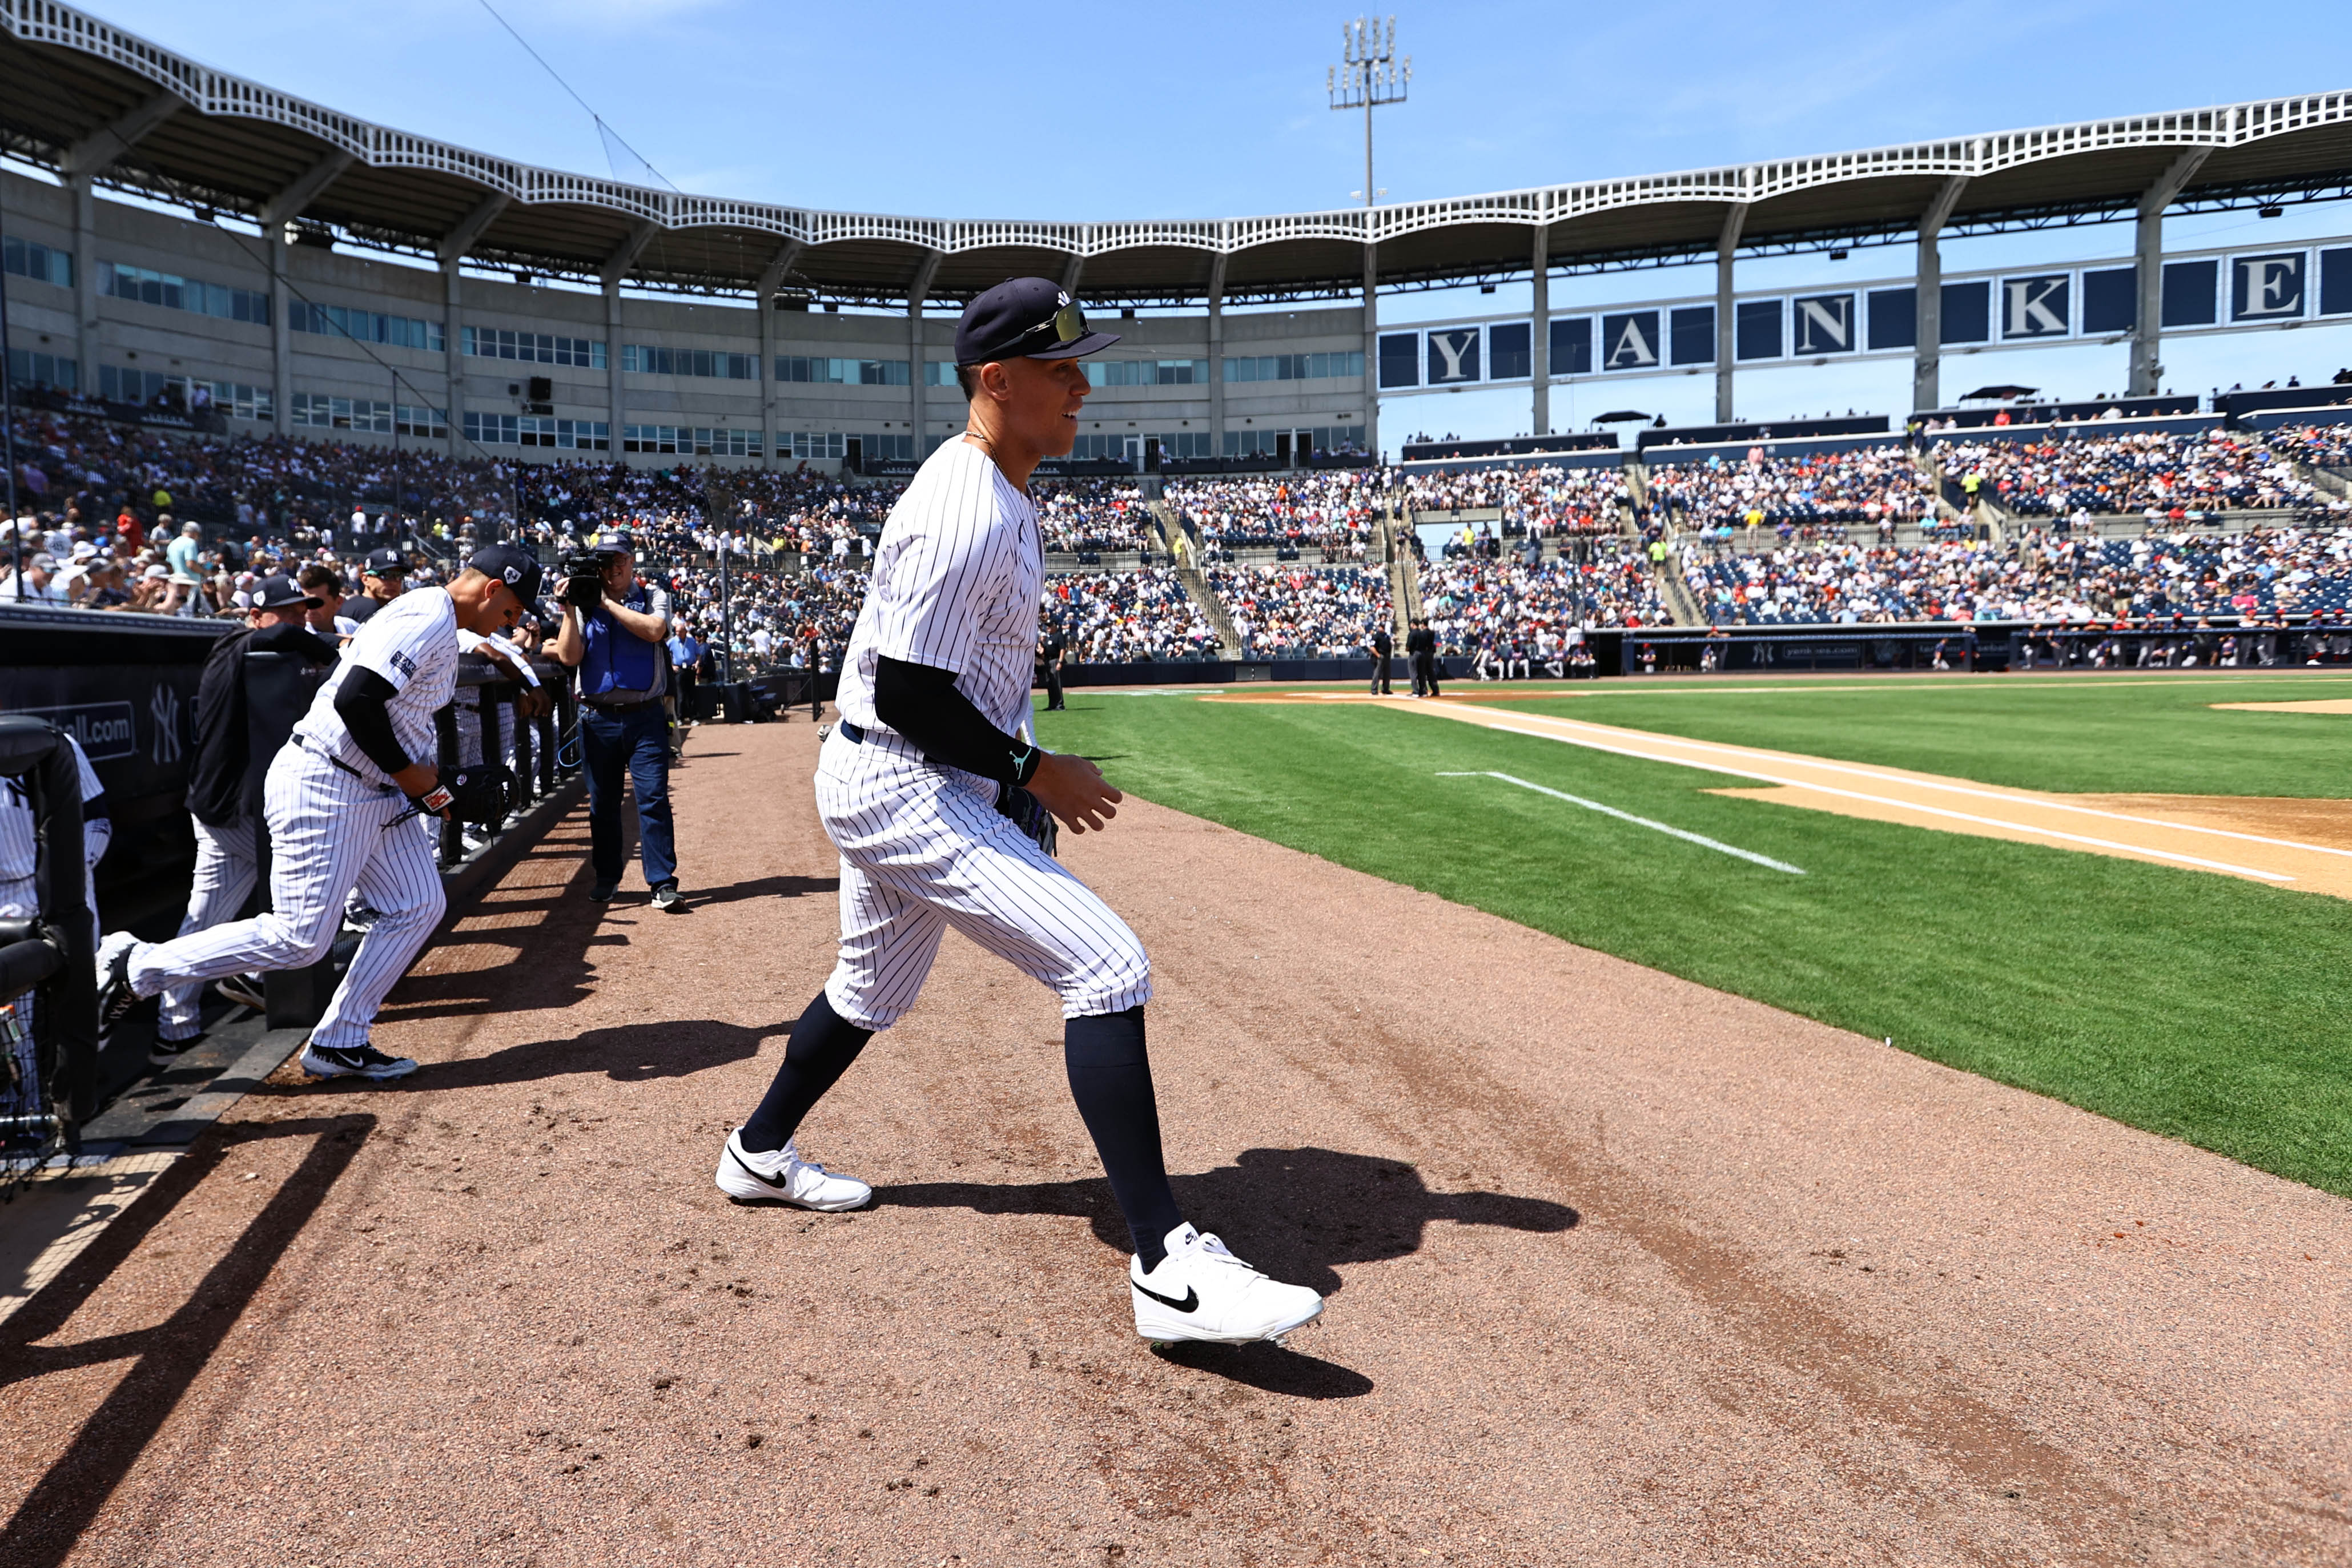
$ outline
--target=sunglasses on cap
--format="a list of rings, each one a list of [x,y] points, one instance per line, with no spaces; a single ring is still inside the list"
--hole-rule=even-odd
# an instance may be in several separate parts
[[[1074,302],[1058,308],[1053,315],[1021,332],[1007,346],[1007,350],[1043,332],[1052,331],[1055,342],[1065,343],[1075,342],[1087,335],[1090,330],[1083,308]]]

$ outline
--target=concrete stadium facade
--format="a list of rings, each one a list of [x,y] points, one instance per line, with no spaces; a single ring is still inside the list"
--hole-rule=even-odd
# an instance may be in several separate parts
[[[313,436],[526,459],[612,456],[654,467],[688,457],[749,466],[839,469],[854,440],[867,464],[924,453],[963,423],[963,401],[950,373],[954,317],[866,313],[607,293],[434,270],[305,244],[286,245],[276,280],[263,239],[129,204],[97,199],[81,233],[72,191],[25,174],[0,171],[0,232],[72,260],[45,278],[12,269],[7,283],[11,342],[21,366],[38,354],[47,379],[94,397],[170,379],[268,393],[266,400],[215,397],[233,431]],[[1090,396],[1081,452],[1142,458],[1147,439],[1171,457],[1317,446],[1363,438],[1366,400],[1361,308],[1339,306],[1103,321],[1123,341],[1102,357],[1121,376]],[[121,268],[277,300],[245,319],[143,300],[109,287]],[[378,315],[434,329],[429,342],[358,341],[352,330],[296,331],[302,307]],[[1345,374],[1230,381],[1225,361],[1281,359],[1320,368],[1338,358]],[[500,358],[490,333],[593,345],[593,353]],[[820,362],[859,381],[780,380],[779,363]],[[651,365],[732,366],[735,375],[627,368],[636,359]],[[384,409],[446,416],[446,435],[429,434],[429,423]],[[530,397],[534,376],[548,382],[546,399]],[[323,425],[308,416],[327,399]]]

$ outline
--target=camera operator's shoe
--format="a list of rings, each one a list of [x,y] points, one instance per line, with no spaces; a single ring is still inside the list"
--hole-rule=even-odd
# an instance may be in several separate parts
[[[1311,1289],[1277,1283],[1234,1257],[1215,1235],[1202,1235],[1185,1223],[1166,1237],[1167,1257],[1148,1275],[1140,1268],[1139,1258],[1130,1257],[1129,1274],[1137,1331],[1160,1345],[1185,1341],[1231,1343],[1276,1339],[1320,1316],[1325,1300]]]
[[[652,901],[654,907],[664,911],[672,911],[681,905],[682,899],[675,880],[667,880],[653,889]]]
[[[130,960],[140,943],[137,938],[128,931],[117,931],[103,938],[96,953],[98,1028],[101,1037],[109,1033],[139,1001],[129,975]]]
[[[751,1152],[742,1147],[739,1128],[730,1132],[722,1151],[714,1180],[719,1190],[739,1204],[778,1202],[823,1212],[836,1212],[859,1207],[871,1200],[872,1187],[860,1180],[826,1172],[822,1165],[801,1159],[793,1141],[774,1152]]]
[[[614,896],[617,889],[617,881],[600,880],[593,885],[589,895],[592,900],[600,903],[609,902]]]
[[[373,1079],[390,1079],[406,1076],[417,1070],[418,1064],[414,1059],[391,1058],[367,1043],[356,1047],[325,1047],[308,1042],[299,1058],[299,1066],[306,1074],[318,1078],[358,1076]]]

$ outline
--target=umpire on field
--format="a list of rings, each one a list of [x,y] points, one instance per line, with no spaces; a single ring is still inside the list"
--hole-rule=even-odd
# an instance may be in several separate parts
[[[588,788],[592,837],[593,900],[612,900],[625,868],[620,813],[623,774],[626,774],[635,795],[642,869],[656,907],[668,911],[679,904],[669,789],[670,751],[665,698],[669,687],[670,600],[666,591],[640,581],[635,571],[634,539],[625,530],[610,529],[598,535],[593,547],[601,569],[598,575],[567,577],[560,593],[564,617],[551,652],[557,662],[578,668],[583,761]]]

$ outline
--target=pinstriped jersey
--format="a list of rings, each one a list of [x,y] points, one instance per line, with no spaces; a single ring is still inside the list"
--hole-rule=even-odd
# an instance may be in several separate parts
[[[396,691],[385,706],[395,738],[411,761],[434,761],[438,755],[435,713],[452,700],[459,650],[455,605],[446,589],[428,587],[408,590],[370,617],[344,651],[341,664],[317,693],[311,708],[294,728],[294,734],[314,742],[371,783],[386,782],[381,770],[360,749],[333,704],[341,686],[354,668],[366,669],[384,679]]]
[[[1034,504],[976,444],[959,437],[943,444],[922,466],[885,523],[866,597],[852,631],[835,702],[843,716],[862,727],[879,727],[872,703],[880,657],[954,671],[956,687],[990,722],[1009,733],[1019,731],[1028,717],[1043,576],[1041,545]]]

